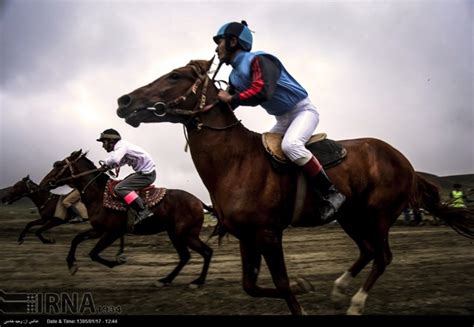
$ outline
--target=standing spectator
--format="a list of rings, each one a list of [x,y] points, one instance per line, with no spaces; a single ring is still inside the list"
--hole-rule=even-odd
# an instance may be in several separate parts
[[[467,199],[462,189],[462,185],[457,183],[453,185],[453,189],[450,194],[451,204],[452,207],[459,208],[466,208],[465,200],[466,201],[468,200]]]

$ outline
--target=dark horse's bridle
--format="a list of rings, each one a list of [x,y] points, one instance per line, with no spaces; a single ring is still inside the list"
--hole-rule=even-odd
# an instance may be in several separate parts
[[[210,126],[201,122],[198,116],[200,114],[208,111],[215,107],[220,102],[218,100],[206,105],[207,99],[207,90],[210,82],[215,83],[214,79],[218,70],[215,73],[212,79],[208,76],[208,71],[201,73],[198,67],[191,63],[186,66],[191,67],[196,74],[197,78],[191,87],[183,95],[178,97],[173,100],[166,102],[157,102],[152,106],[145,108],[151,111],[158,117],[163,117],[168,114],[179,116],[184,116],[189,117],[188,121],[184,123],[184,126],[188,126],[192,125],[196,126],[199,130],[204,127],[214,130],[225,130],[234,127],[242,122],[239,120],[229,125],[222,127],[216,127]],[[193,110],[186,110],[177,108],[178,105],[187,100],[187,98],[192,95],[196,96],[198,99]],[[198,90],[201,85],[203,86],[198,94]],[[219,69],[221,65],[219,63]],[[216,81],[220,83],[222,81]]]
[[[41,188],[39,186],[32,182],[30,178],[28,176],[25,181],[25,187],[26,185],[27,192],[21,194],[19,197],[20,198],[24,196],[26,196],[31,195],[40,191],[41,191]],[[48,197],[42,205],[38,207],[38,210],[41,211],[54,196],[56,194],[51,193],[50,192]]]
[[[64,159],[65,163],[62,168],[55,176],[61,176],[65,171],[68,167],[71,174],[70,176],[58,179],[52,180],[49,182],[49,186],[53,187],[57,186],[58,183],[63,182],[81,177],[90,174],[97,172],[101,172],[93,177],[84,187],[81,192],[83,194],[86,188],[99,176],[105,171],[101,168],[96,168],[79,173],[76,174],[74,171],[73,164],[74,164],[87,155],[87,152],[80,155],[72,161],[68,159],[69,158]]]

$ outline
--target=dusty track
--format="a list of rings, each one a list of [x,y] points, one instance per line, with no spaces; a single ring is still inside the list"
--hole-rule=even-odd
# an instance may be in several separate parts
[[[44,293],[55,292],[91,294],[96,305],[119,306],[124,315],[287,315],[288,310],[284,301],[276,299],[254,299],[245,294],[241,287],[241,267],[238,243],[234,237],[224,238],[221,248],[214,239],[208,243],[215,251],[205,287],[190,290],[187,284],[197,276],[201,268],[201,258],[193,253],[191,261],[177,278],[173,286],[157,288],[153,283],[159,278],[170,272],[177,262],[177,256],[166,234],[150,236],[127,236],[125,251],[129,261],[124,265],[111,269],[91,261],[87,255],[95,241],[87,241],[80,245],[77,254],[79,270],[75,276],[70,276],[65,260],[70,243],[75,234],[88,228],[88,224],[59,226],[44,235],[55,238],[57,244],[43,245],[33,234],[29,234],[22,245],[17,245],[17,238],[24,225],[35,217],[33,213],[11,207],[2,207],[0,214],[1,231],[0,248],[0,289],[10,292],[29,292]],[[390,241],[394,256],[393,262],[370,294],[367,302],[366,315],[474,315],[474,251],[473,242],[457,234],[447,226],[405,227],[396,225],[392,229]],[[333,282],[356,259],[358,252],[354,243],[337,225],[314,228],[287,229],[284,244],[288,270],[291,277],[303,276],[313,283],[316,292],[298,296],[299,301],[310,315],[343,315],[347,307],[335,310],[329,297]],[[352,294],[356,292],[368,272],[367,267],[351,287]],[[264,266],[260,279],[261,284],[272,284],[268,272]],[[118,249],[116,245],[104,252],[106,257],[113,257]],[[212,229],[206,228],[203,232],[203,240],[207,238]]]

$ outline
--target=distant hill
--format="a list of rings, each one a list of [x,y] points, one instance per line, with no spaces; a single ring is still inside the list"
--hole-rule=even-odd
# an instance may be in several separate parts
[[[450,191],[452,190],[453,184],[458,183],[462,185],[463,189],[467,191],[470,190],[474,190],[474,174],[457,175],[443,176],[442,177],[427,173],[423,172],[417,172],[429,181],[438,186],[441,190],[441,194],[446,197],[447,197]]]
[[[429,173],[423,172],[417,172],[429,181],[436,185],[440,188],[441,194],[444,198],[448,197],[450,191],[452,190],[453,184],[458,183],[462,185],[464,190],[474,192],[474,174],[454,175],[448,176],[444,176],[440,177]],[[25,197],[14,203],[17,205],[22,206],[35,206],[30,199]],[[0,189],[0,198],[7,194],[7,193],[10,188]]]

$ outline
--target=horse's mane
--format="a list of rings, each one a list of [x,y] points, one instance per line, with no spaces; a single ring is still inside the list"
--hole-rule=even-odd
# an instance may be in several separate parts
[[[92,160],[91,160],[87,157],[88,151],[85,152],[81,154],[81,159],[84,160],[89,167],[87,168],[92,169],[97,169],[97,167]],[[102,173],[97,177],[97,181],[98,181],[101,183],[105,184],[110,178],[107,174],[103,173]]]

